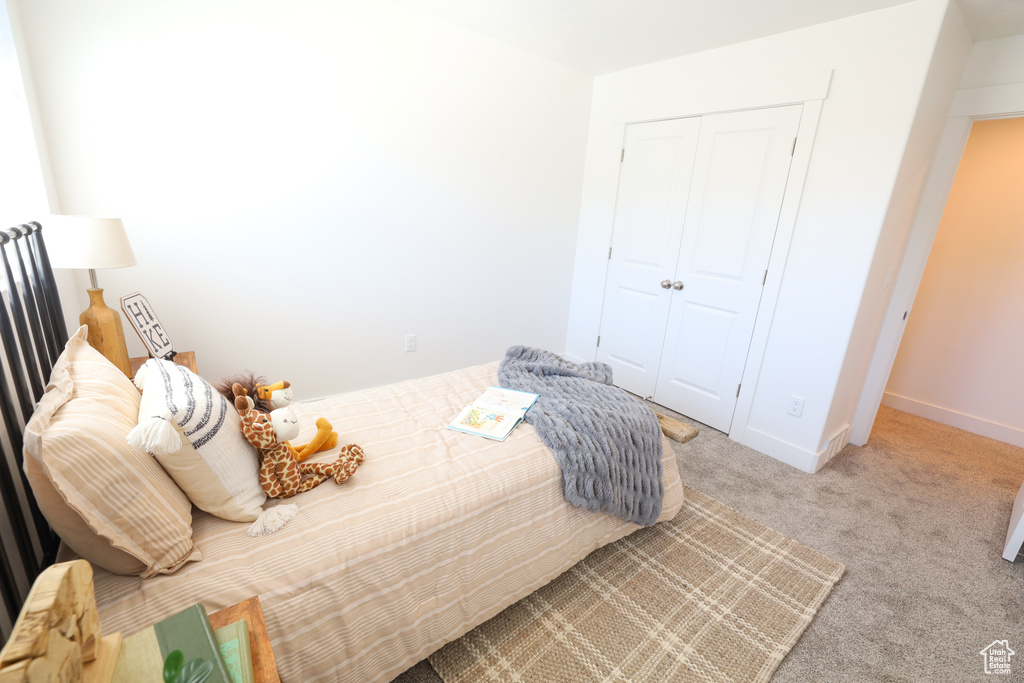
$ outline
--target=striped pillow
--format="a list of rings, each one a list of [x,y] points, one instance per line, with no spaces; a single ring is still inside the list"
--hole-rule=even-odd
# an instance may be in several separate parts
[[[260,485],[260,461],[258,451],[243,436],[239,414],[226,399],[206,381],[186,368],[164,359],[149,359],[136,373],[134,384],[143,392],[137,426],[128,433],[128,442],[138,449],[151,453],[181,489],[197,507],[221,518],[239,522],[254,522],[260,515],[267,497]]]
[[[144,578],[161,573],[171,573],[188,561],[202,559],[192,540],[190,501],[152,457],[129,446],[125,437],[136,423],[141,396],[129,379],[87,342],[87,328],[83,325],[70,339],[52,371],[50,381],[25,430],[25,469],[44,515],[69,547],[87,560],[114,573],[137,573]]]

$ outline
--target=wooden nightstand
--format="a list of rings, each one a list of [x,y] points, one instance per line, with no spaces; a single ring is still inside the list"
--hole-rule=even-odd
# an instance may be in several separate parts
[[[209,614],[210,624],[214,630],[243,619],[248,622],[255,683],[280,683],[275,660],[263,615],[261,604],[258,597],[252,597],[247,600]]]
[[[194,351],[182,351],[176,353],[173,359],[174,362],[187,368],[198,375]],[[131,368],[132,378],[136,374],[138,370],[144,363],[150,359],[149,357],[137,357],[129,359]]]

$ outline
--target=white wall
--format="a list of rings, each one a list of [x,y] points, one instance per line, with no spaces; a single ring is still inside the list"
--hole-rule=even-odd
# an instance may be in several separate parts
[[[38,220],[60,207],[55,204],[55,191],[44,139],[42,135],[29,63],[16,6],[0,0],[0,146],[3,162],[0,166],[0,230]],[[78,284],[74,272],[59,270],[54,272],[57,285],[72,301],[72,306],[65,306],[65,317],[68,328],[76,327],[80,311],[86,307],[85,294],[81,293],[83,304],[79,306]]]
[[[1024,34],[1007,38],[980,42],[973,46],[960,83],[960,89],[964,89],[1020,83],[1024,82]]]
[[[903,261],[897,277],[892,298],[856,414],[852,440],[859,445],[867,441],[906,327],[908,314],[912,315],[916,295],[973,121],[988,118],[1024,115],[1024,35],[982,42],[972,46],[941,137],[935,161],[928,177],[920,209],[917,213]],[[1002,424],[994,428],[989,422],[956,418],[957,426],[1007,440],[1014,438]],[[923,408],[924,404],[902,401],[898,407],[918,412],[934,419],[953,420],[941,409]],[[895,399],[889,395],[887,402],[894,404]]]
[[[608,246],[611,234],[619,148],[625,123],[701,112],[695,107],[741,108],[786,102],[788,85],[815,70],[833,70],[832,84],[823,106],[775,307],[760,314],[770,316],[770,329],[754,387],[745,387],[749,409],[739,425],[739,440],[806,470],[816,467],[841,372],[905,152],[948,5],[944,0],[920,0],[890,9],[599,77],[595,85],[567,349],[572,358],[594,358]],[[785,414],[786,401],[794,394],[807,399],[801,419]]]
[[[1019,402],[1021,366],[1019,362],[1020,330],[1014,329],[1022,302],[1019,283],[1021,204],[1017,199],[1021,180],[1019,162],[1023,153],[1019,119],[975,122],[947,196],[936,199],[936,223],[930,226],[935,236],[913,305],[886,390],[884,404],[1024,447],[1024,422],[1014,408]],[[957,94],[961,103],[954,114],[970,118],[949,120],[969,127],[971,117],[1024,115],[1024,35],[978,43],[972,48]],[[936,337],[942,312],[955,316],[956,326],[952,332]],[[972,294],[981,298],[965,304]],[[1007,164],[1001,171],[994,171],[998,164]]]
[[[44,173],[37,150],[32,121],[14,36],[17,31],[17,17],[9,19],[5,2],[0,0],[0,148],[3,158],[0,168],[0,230],[33,220],[48,211]]]
[[[1020,363],[1021,340],[1024,336],[1024,247],[1024,204],[1019,193],[1024,183],[1024,117],[975,122],[949,196],[887,387],[885,404],[1024,447],[1024,417],[1020,409],[1024,372],[1024,364]]]
[[[298,397],[306,398],[423,375],[497,359],[510,344],[524,343],[559,349],[565,337],[591,85],[591,77],[383,0],[242,1],[17,0],[60,205],[65,213],[122,216],[140,264],[135,268],[98,273],[109,304],[137,289],[147,296],[179,348],[196,350],[201,374],[211,379],[247,368],[293,382]],[[418,334],[418,351],[404,353],[404,334]],[[129,328],[130,351],[144,350]]]
[[[953,99],[973,43],[956,2],[951,2],[948,7],[921,92],[916,114],[912,123],[886,215],[865,285],[859,309],[823,436],[825,440],[839,431],[854,425],[866,392],[877,400],[877,388],[872,386],[869,373],[899,277],[904,256]],[[860,430],[854,430],[854,443],[861,445],[867,440],[859,440]]]

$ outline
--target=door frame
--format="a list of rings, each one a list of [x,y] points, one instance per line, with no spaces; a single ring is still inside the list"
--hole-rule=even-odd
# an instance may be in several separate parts
[[[917,292],[973,123],[979,120],[1018,117],[1024,116],[1024,83],[958,90],[944,129],[900,268],[893,294],[871,362],[852,425],[850,442],[859,446],[866,444],[874,424]]]

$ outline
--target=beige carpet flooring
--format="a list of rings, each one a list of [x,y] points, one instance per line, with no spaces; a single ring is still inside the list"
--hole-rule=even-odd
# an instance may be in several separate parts
[[[1005,639],[1018,654],[1012,661],[1012,675],[998,680],[1024,681],[1024,556],[1012,564],[1000,558],[1013,499],[1024,477],[1024,450],[883,407],[869,443],[863,447],[848,446],[817,474],[809,475],[728,440],[726,436],[700,424],[700,436],[675,448],[684,483],[847,566],[847,571],[771,680],[777,683],[889,681],[987,681],[980,652],[993,641]],[[395,683],[439,683],[437,675],[425,660],[397,678]]]

